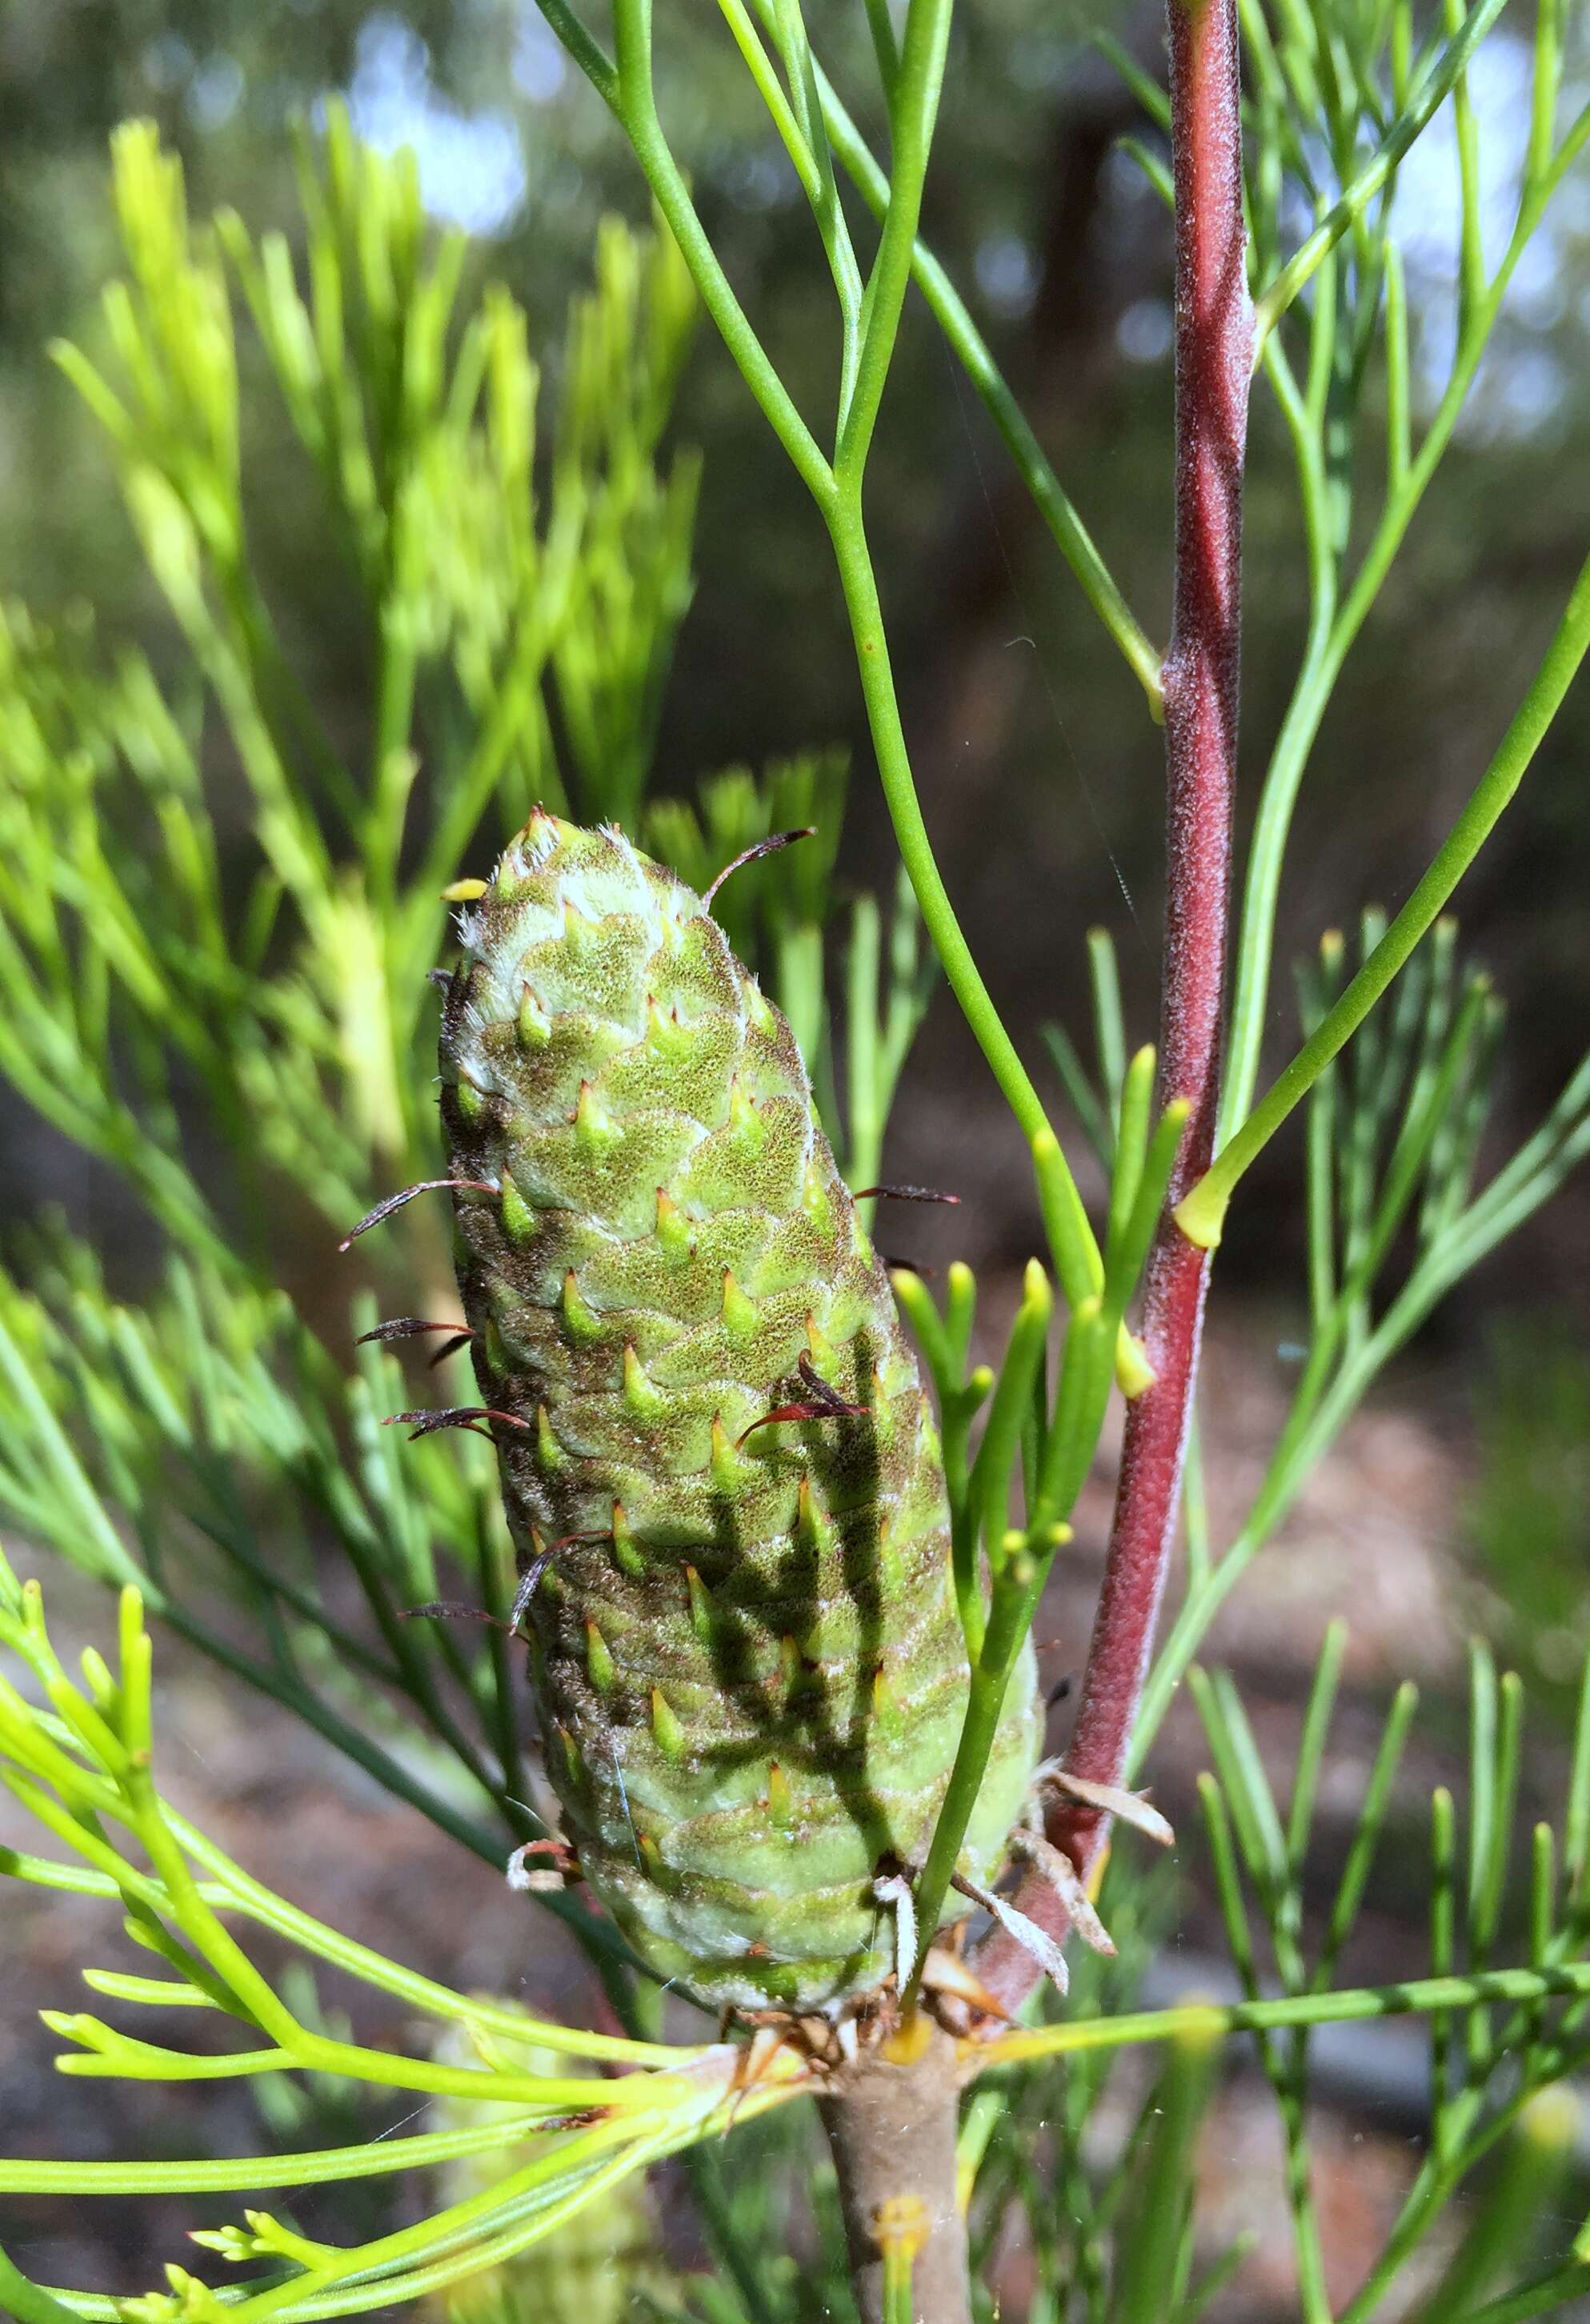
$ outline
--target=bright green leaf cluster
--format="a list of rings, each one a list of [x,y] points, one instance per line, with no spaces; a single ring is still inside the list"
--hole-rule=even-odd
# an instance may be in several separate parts
[[[562,2026],[434,1984],[345,1938],[254,1882],[163,1799],[156,1780],[151,1715],[151,1646],[137,1591],[122,1591],[116,1665],[87,1648],[79,1683],[69,1677],[52,1648],[36,1583],[23,1585],[0,1558],[0,1651],[28,1692],[0,1673],[0,1779],[50,1840],[50,1855],[0,1850],[0,1876],[120,1904],[124,1935],[159,1962],[160,1975],[86,1971],[92,1990],[124,2009],[194,2007],[231,2020],[236,2041],[189,2050],[146,2041],[91,2012],[50,2010],[45,2023],[70,2046],[57,2064],[72,2076],[173,2083],[293,2075],[333,2076],[369,2092],[406,2093],[455,2104],[457,2119],[434,2130],[289,2156],[127,2163],[0,2162],[0,2191],[196,2193],[323,2183],[497,2154],[500,2168],[420,2223],[358,2247],[308,2242],[267,2212],[195,2238],[233,2264],[265,2264],[240,2293],[216,2294],[180,2267],[169,2269],[170,2292],[124,2301],[74,2300],[72,2312],[154,2324],[219,2324],[222,2317],[310,2319],[408,2301],[478,2274],[538,2242],[648,2162],[704,2135],[733,2104],[755,2113],[791,2094],[791,2071],[735,2096],[739,2053],[733,2047],[668,2048]],[[396,1999],[453,2040],[432,2054],[406,2057],[362,2046],[293,2007],[289,1979],[266,1976],[238,1932],[266,1930],[301,1956]],[[618,2080],[557,2069],[565,2058],[631,2069]]]
[[[322,1342],[272,1289],[283,1197],[342,1231],[386,1189],[434,1169],[429,971],[445,940],[447,885],[481,821],[564,796],[552,726],[568,745],[568,781],[595,816],[639,798],[672,639],[686,602],[694,466],[663,443],[695,303],[670,237],[603,229],[594,288],[572,311],[550,459],[538,493],[537,372],[527,318],[501,288],[467,300],[463,244],[424,220],[411,161],[362,150],[334,107],[322,146],[300,141],[305,255],[225,215],[210,229],[189,224],[179,167],[141,124],[118,135],[115,182],[128,275],[106,294],[107,359],[59,356],[110,433],[125,493],[189,654],[188,678],[167,687],[136,652],[106,665],[87,629],[51,636],[14,608],[0,626],[0,729],[15,778],[0,807],[0,1072],[62,1132],[113,1167],[160,1225],[170,1257],[167,1288],[138,1305],[114,1298],[87,1252],[56,1232],[16,1254],[35,1290],[0,1281],[0,1395],[8,1420],[0,1505],[7,1519],[107,1580],[137,1582],[161,1617],[490,1861],[538,1831],[517,1650],[501,1628],[406,1618],[446,1594],[504,1621],[516,1580],[489,1458],[467,1434],[410,1453],[383,1424],[417,1397],[383,1332],[351,1369],[346,1342],[380,1323],[372,1303]],[[334,749],[273,627],[244,511],[240,327],[253,327],[371,628],[370,757]],[[819,753],[674,806],[672,839],[707,856],[733,825],[818,826],[777,883],[736,876],[839,1113],[822,951],[844,791],[840,761]],[[858,1153],[875,1150],[924,990],[909,911],[900,914],[883,992],[875,904],[855,904],[850,1084]],[[360,1249],[444,1326],[439,1220],[416,1209],[399,1244]],[[222,845],[212,775],[217,724],[242,768],[249,831]],[[618,1941],[571,1898],[553,1897],[629,2009]],[[319,1563],[329,1545],[358,1580],[362,1611],[335,1614]],[[229,1157],[220,1194],[194,1163],[207,1140]]]

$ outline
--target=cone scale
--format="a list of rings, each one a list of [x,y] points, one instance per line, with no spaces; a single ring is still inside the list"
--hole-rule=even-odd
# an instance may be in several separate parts
[[[949,1584],[949,1525],[936,1430],[884,1275],[834,1165],[793,1037],[694,892],[611,830],[590,833],[538,813],[461,920],[463,954],[444,1005],[442,1110],[454,1176],[496,1188],[455,1196],[456,1262],[483,1402],[519,1424],[496,1427],[507,1512],[521,1559],[549,1553],[527,1623],[547,1767],[585,1878],[647,1966],[709,2004],[810,2009],[875,1988],[894,1968],[894,1926],[872,1895],[878,1873],[922,1864],[958,1742],[968,1688],[964,1645]],[[962,1858],[979,1883],[997,1874],[1039,1743],[1030,1663],[1018,1673]],[[780,1406],[811,1407],[813,1376],[853,1412],[767,1420]]]

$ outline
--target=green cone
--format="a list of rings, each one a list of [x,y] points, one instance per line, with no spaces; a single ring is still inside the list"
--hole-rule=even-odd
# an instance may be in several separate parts
[[[788,1025],[731,954],[700,898],[613,831],[586,832],[539,813],[504,854],[488,890],[462,916],[463,956],[444,1009],[442,1108],[455,1176],[500,1189],[455,1196],[457,1264],[483,1402],[494,1409],[508,1512],[523,1555],[550,1554],[532,1605],[533,1675],[549,1772],[585,1877],[644,1960],[704,2002],[809,2007],[871,1988],[894,1967],[893,1926],[871,1894],[878,1869],[922,1863],[959,1738],[967,1686],[964,1645],[950,1590],[947,1508],[936,1430],[885,1277],[836,1170]],[[1038,1748],[1031,1672],[1019,1674],[963,1856],[975,1879],[997,1871]],[[765,1416],[823,1401],[813,1376],[860,1415]]]

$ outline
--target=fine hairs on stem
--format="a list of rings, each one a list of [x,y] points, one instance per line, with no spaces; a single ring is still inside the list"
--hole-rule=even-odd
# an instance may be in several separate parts
[[[1194,7],[1172,0],[1170,116],[1175,204],[1175,596],[1172,641],[1163,674],[1167,779],[1167,897],[1160,1025],[1162,1095],[1189,1107],[1169,1192],[1172,1206],[1207,1170],[1213,1157],[1222,1038],[1238,715],[1242,492],[1254,327],[1245,270],[1238,28],[1235,0]],[[1143,1294],[1141,1339],[1152,1381],[1129,1404],[1109,1549],[1067,1769],[1092,1784],[1119,1784],[1130,1750],[1171,1556],[1201,1336],[1209,1260],[1168,1215],[1151,1250]],[[1086,1877],[1108,1829],[1106,1816],[1072,1800],[1051,1810],[1048,1835]],[[1033,1985],[1033,1970],[1004,1931],[989,1937],[979,1963],[990,1990],[1013,2009]],[[1051,1883],[1031,1878],[1018,1902],[1053,1935],[1064,1934],[1064,1903]]]

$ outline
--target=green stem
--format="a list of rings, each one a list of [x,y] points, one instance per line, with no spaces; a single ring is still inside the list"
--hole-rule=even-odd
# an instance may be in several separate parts
[[[399,1683],[422,1714],[440,1742],[450,1750],[480,1789],[503,1812],[505,1803],[483,1757],[455,1720],[436,1684],[434,1674],[422,1643],[422,1634],[394,1609],[376,1557],[357,1527],[344,1527],[343,1543],[372,1613],[400,1672]]]
[[[1044,1109],[980,975],[939,870],[922,814],[894,684],[883,618],[859,500],[853,488],[838,495],[830,516],[830,530],[855,641],[859,678],[884,794],[904,862],[928,935],[966,1019],[1012,1112],[1029,1140],[1050,1130]],[[1078,1282],[1090,1287],[1102,1266],[1096,1241],[1069,1167],[1058,1151],[1053,1164],[1069,1262],[1062,1269],[1069,1298]]]
[[[1448,1038],[1440,1074],[1392,1157],[1385,1188],[1362,1250],[1338,1293],[1317,1322],[1308,1361],[1288,1416],[1287,1432],[1300,1432],[1307,1426],[1325,1389],[1354,1317],[1365,1310],[1373,1286],[1410,1204],[1432,1141],[1455,1095],[1488,989],[1478,983],[1466,997],[1456,1026]]]
[[[1421,86],[1419,94],[1391,129],[1379,149],[1257,301],[1255,308],[1255,364],[1272,331],[1308,281],[1386,185],[1400,163],[1460,78],[1468,60],[1498,18],[1506,0],[1481,0]]]
[[[1581,2259],[1518,2289],[1469,2313],[1465,2324],[1524,2324],[1524,2319],[1559,2313],[1590,2290],[1590,2260]]]
[[[0,2163],[0,2183],[8,2194],[144,2196],[242,2192],[341,2181],[420,2169],[508,2146],[537,2131],[546,2117],[538,2112],[501,2116],[479,2126],[318,2151],[156,2163],[114,2161],[79,2163],[23,2160]],[[0,2266],[0,2297],[7,2294],[7,2282]]]
[[[400,1692],[405,1691],[401,1672],[387,1664],[326,1610],[309,1588],[295,1583],[287,1574],[273,1571],[244,1541],[238,1527],[220,1518],[192,1517],[197,1529],[240,1570],[262,1595],[273,1599],[333,1645],[337,1656],[348,1666]]]
[[[861,684],[887,803],[927,934],[1003,1093],[1029,1140],[1049,1127],[1042,1103],[988,992],[938,871],[918,800],[894,686],[860,503],[861,479],[914,254],[922,190],[942,80],[950,0],[914,0],[894,93],[895,173],[883,235],[868,287],[857,378],[835,466],[830,468],[728,284],[663,134],[651,83],[649,0],[617,0],[617,86],[598,85],[629,138],[709,313],[829,527],[856,643]],[[1097,1279],[1102,1262],[1071,1174],[1062,1159],[1069,1270],[1067,1286]],[[566,41],[570,33],[561,6],[547,18]],[[593,42],[569,51],[587,71]]]
[[[899,318],[911,274],[924,189],[942,88],[953,0],[911,0],[890,101],[893,165],[882,232],[862,307],[862,334],[853,392],[841,429],[834,464],[835,477],[859,493],[897,334]]]
[[[704,306],[761,410],[820,509],[827,513],[834,501],[834,472],[804,422],[735,295],[702,224],[663,131],[656,107],[651,69],[649,0],[619,0],[614,11],[618,67],[615,88],[602,88],[631,144],[652,192],[683,255]],[[547,19],[564,35],[564,10]],[[571,46],[571,54],[586,69],[584,51]]]
[[[1071,503],[955,286],[933,254],[919,238],[913,248],[911,272],[933,315],[1003,438],[1025,485],[1094,611],[1138,679],[1156,723],[1162,715],[1161,653],[1138,622]],[[883,217],[888,205],[889,180],[821,68],[816,80],[823,115],[834,152],[876,216]]]
[[[541,13],[582,73],[612,110],[618,110],[619,83],[617,69],[600,44],[593,38],[566,0],[538,0]]]
[[[1483,2110],[1484,2091],[1471,2087],[1452,2107],[1457,2141],[1447,2153],[1427,2154],[1376,2262],[1345,2310],[1339,2324],[1368,2324],[1406,2262],[1426,2236],[1434,2219],[1487,2148],[1501,2136],[1510,2118],[1525,2104],[1528,2093],[1521,2089],[1504,2111],[1475,2137],[1467,2136]]]
[[[1542,662],[1494,757],[1416,890],[1346,991],[1175,1212],[1177,1222],[1189,1239],[1206,1250],[1216,1246],[1233,1188],[1324,1069],[1362,1023],[1438,917],[1513,797],[1590,645],[1590,562],[1586,558]]]
[[[1288,1996],[1228,2005],[1192,2003],[1110,2017],[1077,2018],[1042,2027],[1016,2029],[993,2038],[979,2054],[986,2067],[1203,2034],[1216,2037],[1477,2008],[1499,2002],[1530,2004],[1549,1998],[1590,1997],[1590,1961],[1539,1969],[1520,1968],[1404,1981],[1375,1987],[1349,1988],[1328,1994]]]
[[[411,2008],[568,2054],[619,2062],[678,2065],[701,2052],[553,2025],[528,2016],[522,2012],[464,1996],[402,1967],[316,1919],[254,1880],[204,1834],[168,1806],[165,1819],[183,1849],[211,1877],[199,1891],[207,1903],[222,1911],[242,1913],[299,1950],[323,1960],[344,1974],[390,1993]]]
[[[957,1860],[995,1743],[1010,1674],[1025,1628],[1021,1618],[1027,1600],[1011,1590],[997,1591],[988,1628],[977,1665],[971,1670],[966,1711],[953,1769],[935,1824],[927,1860],[914,1886],[918,1923],[918,1953],[903,1999],[907,2013],[914,2006],[927,1955],[932,1947]]]
[[[1483,307],[1470,314],[1446,389],[1413,460],[1390,493],[1356,577],[1321,648],[1312,636],[1264,784],[1251,840],[1240,922],[1222,1123],[1223,1136],[1251,1107],[1269,1004],[1269,983],[1282,867],[1291,820],[1312,746],[1344,662],[1375,601],[1462,411],[1505,291],[1575,144],[1571,134],[1548,176],[1530,190]],[[1303,466],[1303,509],[1311,539],[1317,524],[1328,521],[1324,502],[1328,481],[1317,449]]]
[[[0,2300],[5,2302],[9,2312],[18,2319],[18,2324],[78,2324],[77,2311],[62,2305],[53,2296],[24,2278],[0,2249]]]

